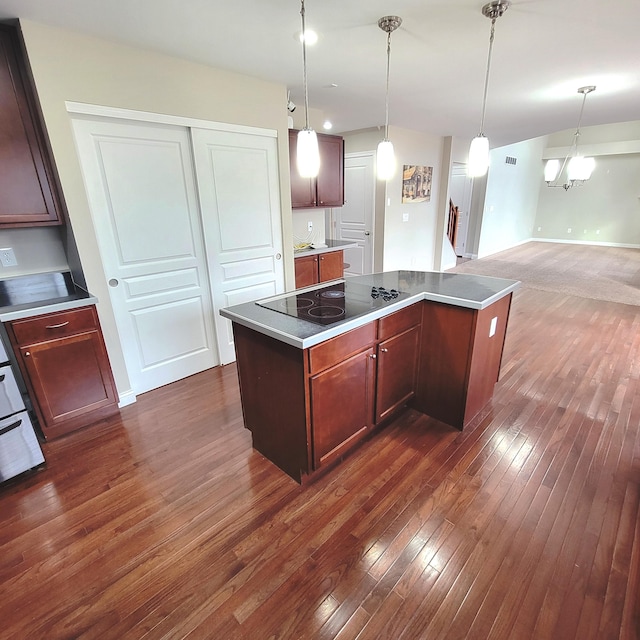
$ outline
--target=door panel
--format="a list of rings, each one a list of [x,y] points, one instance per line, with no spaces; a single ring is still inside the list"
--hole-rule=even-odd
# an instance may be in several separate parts
[[[111,283],[110,294],[128,372],[134,392],[140,393],[193,374],[218,364],[205,255],[188,132],[186,128],[103,118],[73,118],[73,126],[86,188],[106,276]]]
[[[221,362],[225,364],[235,359],[231,323],[218,313],[221,308],[284,292],[284,275],[282,255],[282,238],[276,138],[268,135],[216,131],[193,128],[191,132],[209,269],[213,290],[214,314]]]
[[[336,236],[338,240],[353,241],[357,242],[359,246],[344,249],[344,262],[350,266],[345,268],[345,275],[359,275],[372,273],[373,269],[374,196],[374,187],[373,156],[369,154],[346,155],[345,162],[345,201],[344,206],[333,210],[336,218]]]

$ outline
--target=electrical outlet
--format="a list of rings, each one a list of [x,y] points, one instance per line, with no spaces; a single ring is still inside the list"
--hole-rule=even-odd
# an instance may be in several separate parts
[[[312,232],[313,230],[313,223],[312,221],[308,221],[308,232]]]
[[[0,263],[5,267],[17,266],[17,261],[14,252],[12,248],[0,248]]]
[[[403,213],[402,216],[402,221],[404,222],[408,222],[409,220],[409,214],[407,213]]]

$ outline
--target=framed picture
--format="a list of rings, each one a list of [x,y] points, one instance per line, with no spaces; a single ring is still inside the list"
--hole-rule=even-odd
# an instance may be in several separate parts
[[[431,193],[433,167],[410,165],[403,165],[402,203],[425,202],[430,201]]]

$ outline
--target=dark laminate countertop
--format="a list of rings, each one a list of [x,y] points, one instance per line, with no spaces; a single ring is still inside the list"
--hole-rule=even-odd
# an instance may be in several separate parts
[[[21,276],[0,280],[0,321],[4,322],[42,314],[96,304],[98,299],[74,283],[69,272],[50,272]]]
[[[307,348],[420,301],[426,300],[478,310],[486,308],[519,287],[519,281],[482,276],[436,272],[402,271],[394,271],[348,278],[337,282],[353,282],[366,287],[381,287],[398,290],[406,294],[360,316],[323,326],[260,306],[255,301],[220,309],[221,316],[296,347]],[[273,300],[293,295],[293,291],[268,299]],[[306,288],[306,291],[323,288],[327,283]]]

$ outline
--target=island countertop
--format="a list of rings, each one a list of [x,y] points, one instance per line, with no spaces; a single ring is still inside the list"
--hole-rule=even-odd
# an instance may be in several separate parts
[[[223,317],[300,349],[305,349],[401,309],[422,300],[427,300],[465,308],[482,310],[517,289],[521,285],[518,281],[475,275],[434,272],[408,271],[402,270],[352,277],[335,282],[345,283],[345,291],[348,297],[350,285],[358,287],[394,289],[401,292],[401,296],[383,303],[377,302],[377,307],[355,317],[327,325],[320,325],[260,306],[257,302],[276,301],[306,291],[321,289],[331,283],[324,283],[304,289],[277,295],[267,299],[236,305],[219,310]]]

